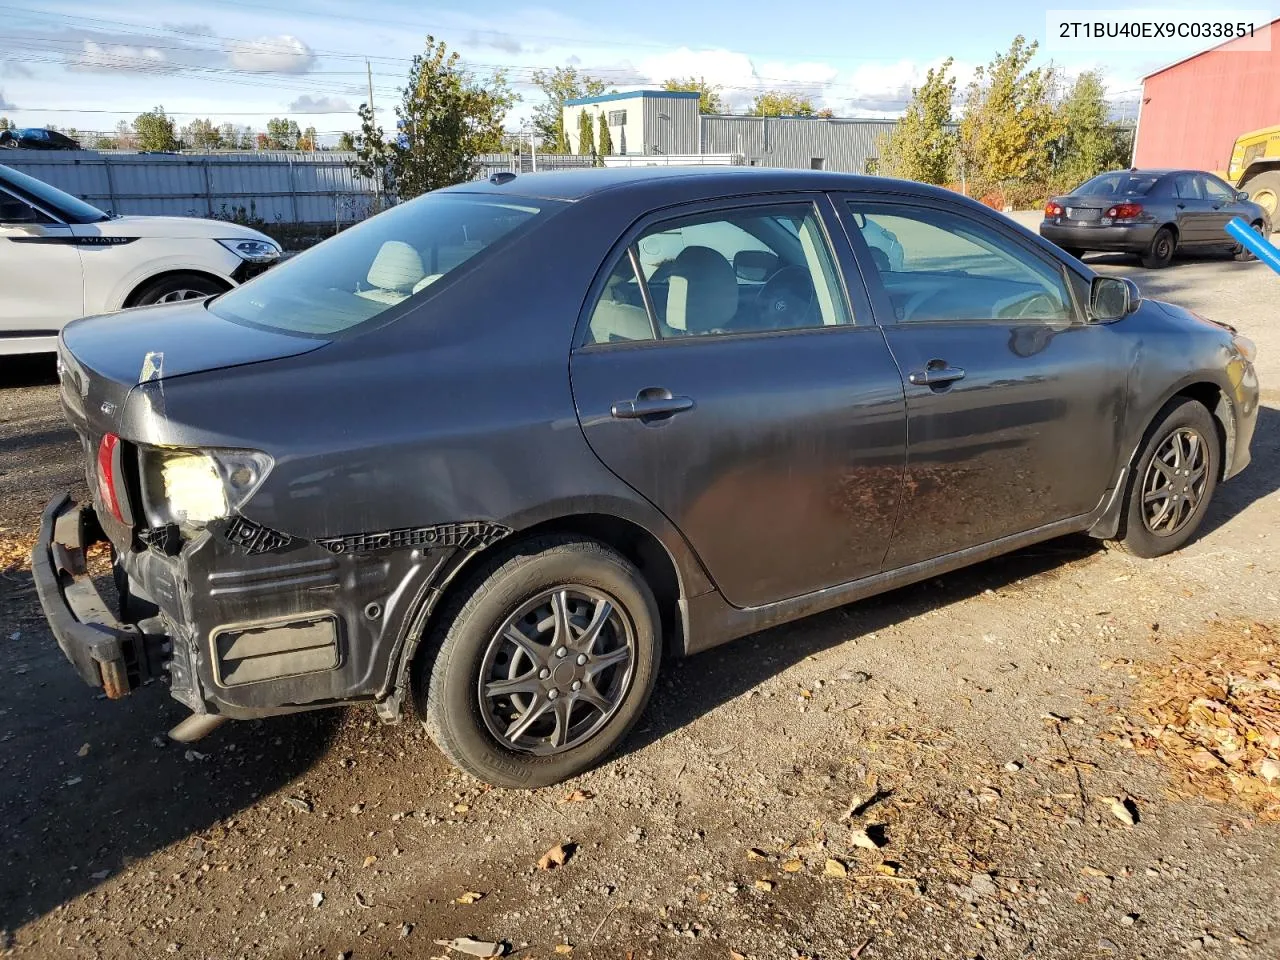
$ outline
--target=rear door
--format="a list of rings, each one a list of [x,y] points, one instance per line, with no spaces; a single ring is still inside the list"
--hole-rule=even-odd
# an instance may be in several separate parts
[[[1076,303],[1079,293],[1061,262],[1002,224],[945,201],[876,200],[850,196],[844,205],[845,221],[868,284],[874,308],[907,386],[908,458],[904,504],[885,568],[893,569],[1091,513],[1112,483],[1126,394],[1124,346],[1110,326],[1085,323]],[[865,233],[891,234],[902,249],[902,265],[895,268],[862,244]]]
[[[851,301],[836,262],[851,263],[847,243],[826,197],[791,196],[759,202],[725,201],[659,213],[638,224],[625,236],[591,292],[571,365],[572,386],[582,428],[591,447],[611,470],[665,513],[683,531],[728,602],[741,607],[760,606],[879,572],[882,566],[901,496],[905,451],[905,406],[899,373],[862,292]]]
[[[1205,241],[1209,236],[1212,223],[1210,204],[1206,201],[1203,189],[1202,178],[1192,172],[1184,172],[1173,175],[1173,184],[1177,214],[1176,221],[1179,233],[1179,244],[1197,244]]]

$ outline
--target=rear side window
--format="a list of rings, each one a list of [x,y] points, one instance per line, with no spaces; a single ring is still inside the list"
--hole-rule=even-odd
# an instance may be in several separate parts
[[[1177,197],[1181,199],[1199,199],[1203,198],[1198,178],[1192,174],[1177,174],[1174,179],[1174,187]]]
[[[468,261],[485,254],[490,247],[528,230],[538,219],[560,204],[553,202],[445,193],[429,194],[389,210],[273,268],[252,281],[211,301],[208,310],[225,319],[272,330],[316,336],[331,336],[351,329],[422,293]]]
[[[591,312],[587,342],[594,343],[709,336],[843,325],[851,322],[826,235],[811,203],[797,203],[715,211],[658,224],[645,231],[618,260]]]

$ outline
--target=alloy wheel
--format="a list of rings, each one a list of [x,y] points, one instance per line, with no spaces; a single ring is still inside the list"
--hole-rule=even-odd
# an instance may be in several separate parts
[[[189,300],[202,299],[207,297],[211,294],[205,291],[186,288],[180,288],[168,292],[157,298],[154,302],[158,304],[171,303]]]
[[[492,636],[482,660],[478,688],[480,709],[489,733],[506,749],[538,755],[553,755],[579,746],[600,730],[616,714],[630,687],[635,661],[635,634],[629,618],[617,600],[596,588],[565,584],[540,593],[520,606]]]
[[[1208,450],[1205,438],[1196,430],[1183,426],[1173,431],[1160,445],[1148,466],[1142,485],[1142,515],[1146,529],[1158,536],[1172,536],[1181,530],[1197,512],[1208,482]]]

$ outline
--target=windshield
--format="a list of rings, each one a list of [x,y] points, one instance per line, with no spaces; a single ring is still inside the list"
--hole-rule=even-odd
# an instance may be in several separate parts
[[[1160,178],[1158,175],[1127,172],[1123,171],[1102,174],[1093,178],[1073,192],[1077,195],[1088,195],[1127,196],[1147,194]]]
[[[431,193],[386,211],[267,271],[252,281],[211,301],[207,309],[222,318],[268,329],[321,337],[340,333],[372,319],[423,291],[498,241],[524,232],[539,215],[558,205],[552,201],[496,198],[482,194]]]
[[[0,183],[7,184],[65,220],[74,223],[92,223],[110,219],[106,213],[92,205],[41,181],[8,167],[0,167]]]

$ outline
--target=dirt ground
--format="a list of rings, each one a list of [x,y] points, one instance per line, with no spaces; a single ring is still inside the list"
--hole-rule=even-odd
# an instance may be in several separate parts
[[[737,642],[665,669],[648,715],[615,761],[562,787],[524,793],[485,789],[449,767],[415,724],[384,728],[364,709],[228,725],[188,750],[162,737],[184,713],[157,684],[111,704],[80,683],[46,632],[27,570],[0,562],[0,929],[0,950],[22,957],[429,958],[446,952],[432,941],[467,936],[502,942],[525,958],[899,958],[1280,957],[1280,826],[1255,819],[1247,809],[1178,794],[1175,773],[1108,736],[1130,709],[1141,663],[1164,664],[1214,637],[1249,644],[1257,625],[1280,625],[1280,279],[1260,265],[1197,259],[1154,273],[1117,257],[1092,259],[1103,271],[1133,276],[1145,291],[1234,324],[1258,342],[1265,400],[1249,470],[1220,489],[1201,537],[1174,557],[1142,562],[1083,538],[1058,541]],[[32,537],[40,508],[54,492],[83,482],[75,444],[58,413],[50,361],[0,364],[0,543],[8,554]],[[559,844],[570,852],[563,867],[541,871],[538,859]],[[1138,822],[1123,823],[1106,798],[1129,798]]]

